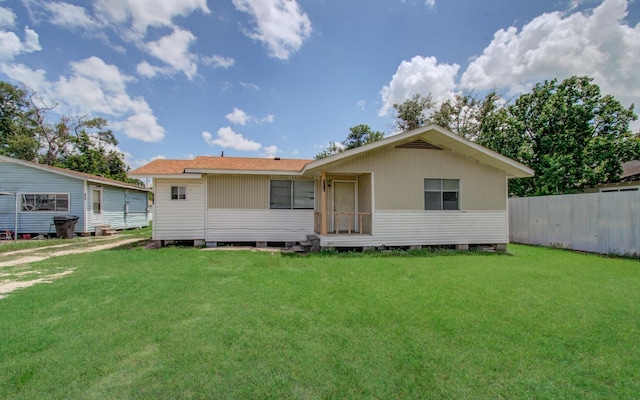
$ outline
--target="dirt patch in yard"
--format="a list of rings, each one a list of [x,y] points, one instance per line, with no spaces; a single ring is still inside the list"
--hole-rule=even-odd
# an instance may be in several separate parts
[[[73,268],[65,271],[44,276],[37,279],[27,280],[19,280],[20,277],[30,274],[39,274],[42,272],[35,270],[31,270],[13,273],[10,267],[19,266],[29,268],[28,264],[45,260],[54,257],[76,254],[86,253],[109,249],[132,244],[138,242],[143,242],[147,239],[133,238],[127,239],[119,239],[102,244],[98,242],[85,247],[76,248],[47,252],[53,248],[66,247],[74,244],[67,244],[22,250],[0,254],[0,260],[5,256],[11,257],[19,255],[18,258],[0,262],[0,269],[6,267],[5,273],[0,274],[0,278],[5,278],[0,280],[0,299],[5,298],[7,294],[19,289],[27,288],[40,283],[50,283],[59,278],[73,273]]]
[[[36,284],[41,283],[50,283],[59,278],[73,273],[73,268],[56,274],[49,275],[45,277],[33,280],[27,281],[7,281],[0,283],[0,299],[4,298],[9,293],[16,290],[25,288],[30,287]]]

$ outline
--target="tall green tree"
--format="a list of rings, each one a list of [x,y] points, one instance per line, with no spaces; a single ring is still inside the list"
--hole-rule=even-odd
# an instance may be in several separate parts
[[[35,110],[26,91],[20,88],[0,80],[0,154],[16,158],[30,160],[34,160],[37,156],[39,145],[34,129],[34,120],[33,118]]]
[[[315,159],[320,159],[351,149],[380,140],[384,138],[384,133],[379,131],[373,131],[370,126],[364,124],[360,124],[353,127],[349,128],[350,132],[344,141],[337,144],[334,142],[329,144],[327,148],[326,148],[315,156]]]
[[[50,123],[50,113],[57,105],[49,106],[37,99],[35,94],[0,80],[0,154],[7,155],[15,158],[38,162],[127,182],[133,182],[126,175],[130,168],[125,164],[123,154],[115,150],[118,142],[112,131],[107,128],[109,122],[103,118],[90,118],[85,116],[73,117],[63,116],[55,123]]]
[[[637,118],[632,106],[626,109],[611,95],[602,95],[599,86],[593,83],[592,78],[574,76],[559,83],[556,79],[537,84],[530,93],[523,94],[512,104],[488,115],[482,122],[479,143],[500,153],[521,162],[534,170],[537,175],[533,178],[510,180],[510,193],[518,196],[572,193],[603,183],[617,179],[621,173],[621,163],[640,157],[640,140],[629,128],[629,123]]]
[[[394,103],[393,106],[395,113],[394,117],[397,129],[403,132],[413,130],[426,125],[429,123],[429,116],[432,114],[435,104],[430,93],[424,97],[419,94],[414,94],[411,98],[399,103]]]

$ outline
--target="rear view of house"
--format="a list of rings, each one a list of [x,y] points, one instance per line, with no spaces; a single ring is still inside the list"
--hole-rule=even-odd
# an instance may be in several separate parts
[[[134,177],[150,177],[154,179],[155,208],[153,234],[155,240],[193,240],[210,244],[234,242],[301,242],[313,234],[323,247],[340,248],[363,247],[455,245],[459,248],[484,244],[502,247],[508,242],[507,192],[509,178],[533,176],[533,171],[523,165],[460,137],[438,126],[433,125],[394,136],[320,160],[307,160],[219,157],[198,157],[192,160],[156,160],[130,173]]]
[[[44,234],[55,233],[53,218],[57,216],[78,216],[75,228],[76,234],[88,234],[110,229],[128,229],[148,226],[148,189],[118,181],[97,176],[12,158],[0,155],[0,230],[14,231],[20,234]]]

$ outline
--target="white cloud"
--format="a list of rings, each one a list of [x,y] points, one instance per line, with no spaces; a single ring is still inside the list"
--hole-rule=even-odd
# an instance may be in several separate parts
[[[241,81],[239,83],[243,88],[259,91],[261,90],[260,86],[256,85],[257,84],[248,83]]]
[[[100,17],[118,26],[130,26],[130,30],[126,33],[131,34],[133,38],[141,38],[145,36],[148,27],[173,27],[173,18],[180,16],[184,17],[196,11],[200,11],[206,14],[210,13],[205,0],[97,0],[94,6]]]
[[[225,148],[230,148],[242,151],[259,151],[262,146],[260,143],[247,139],[241,134],[235,132],[229,127],[223,127],[218,130],[216,139],[213,138],[212,134],[206,131],[202,131],[202,136],[206,143],[219,146]]]
[[[192,79],[197,71],[196,57],[189,52],[189,47],[196,38],[190,31],[175,27],[173,33],[163,37],[156,41],[148,43],[144,46],[149,53],[172,67],[176,71],[184,73],[188,79]]]
[[[261,119],[257,121],[259,124],[266,123],[273,123],[275,119],[275,118],[273,115],[269,114],[268,115]]]
[[[383,104],[379,112],[379,116],[384,116],[389,114],[395,103],[401,102],[411,97],[415,94],[420,94],[426,97],[430,92],[434,101],[439,102],[452,97],[456,87],[455,80],[459,67],[457,64],[438,64],[436,57],[427,57],[415,56],[409,61],[402,61],[390,82],[382,88],[381,93]]]
[[[228,121],[234,124],[243,126],[251,122],[260,124],[267,123],[273,123],[275,119],[273,115],[269,114],[263,118],[259,119],[246,113],[245,111],[238,108],[234,107],[231,113],[227,114],[225,117]]]
[[[140,75],[147,78],[152,78],[159,74],[170,74],[170,70],[166,68],[156,66],[152,65],[146,61],[141,61],[136,67],[136,72]]]
[[[266,158],[271,158],[275,157],[278,152],[278,147],[274,145],[270,146],[267,146],[263,148],[263,151]]]
[[[24,32],[24,38],[23,42],[14,32],[6,31],[0,31],[0,61],[11,61],[17,56],[25,53],[29,53],[41,50],[42,48],[39,43],[39,37],[37,33],[28,27],[25,27]]]
[[[45,3],[44,6],[51,14],[50,22],[55,25],[66,28],[71,28],[78,27],[86,29],[98,27],[100,24],[88,14],[87,9],[83,7],[63,2],[53,2],[49,3]]]
[[[366,102],[365,100],[358,100],[356,104],[356,106],[362,110],[365,110]]]
[[[312,30],[310,21],[306,13],[302,11],[296,0],[233,0],[236,9],[252,16],[253,20],[253,26],[251,30],[245,29],[245,34],[252,39],[260,41],[267,49],[270,56],[279,59],[288,59],[292,53],[297,52],[301,47],[304,41],[309,38]]]
[[[521,31],[514,27],[497,31],[482,55],[473,60],[461,78],[462,88],[480,89],[497,87],[508,88],[514,93],[527,89],[531,83],[551,78],[563,79],[572,75],[585,75],[592,76],[605,93],[613,94],[620,101],[628,104],[640,97],[640,24],[630,28],[624,21],[629,3],[625,0],[605,0],[591,12],[578,12],[568,15],[558,12],[542,14],[523,26]]]
[[[426,0],[426,3],[425,4],[430,8],[434,8],[435,6],[435,0]]]
[[[249,120],[254,119],[244,111],[235,107],[234,107],[232,112],[226,115],[225,118],[229,121],[234,124],[241,125],[245,126]]]
[[[230,57],[226,57],[219,55],[214,55],[209,57],[201,57],[201,61],[206,65],[214,66],[212,67],[217,68],[222,68],[227,69],[235,64],[235,60]]]
[[[55,111],[64,114],[76,114],[96,116],[101,115],[108,117],[112,128],[123,132],[126,136],[148,142],[153,142],[161,140],[165,134],[164,128],[157,124],[157,120],[148,104],[142,97],[132,98],[126,91],[126,84],[133,79],[121,73],[116,66],[107,64],[97,56],[70,63],[72,71],[71,76],[60,76],[57,81],[48,81],[44,70],[33,70],[21,64],[0,64],[0,70],[13,80],[20,81],[43,98],[44,102],[49,105],[53,103],[52,99],[59,103]]]
[[[7,28],[11,28],[15,27],[16,14],[11,9],[3,7],[0,7],[0,28],[7,27]]]

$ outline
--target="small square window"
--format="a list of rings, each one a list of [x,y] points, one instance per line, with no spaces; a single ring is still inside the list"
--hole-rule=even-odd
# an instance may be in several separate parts
[[[186,200],[186,187],[180,186],[172,186],[171,189],[171,199],[174,200]]]
[[[459,179],[424,179],[424,186],[425,210],[459,210]]]

